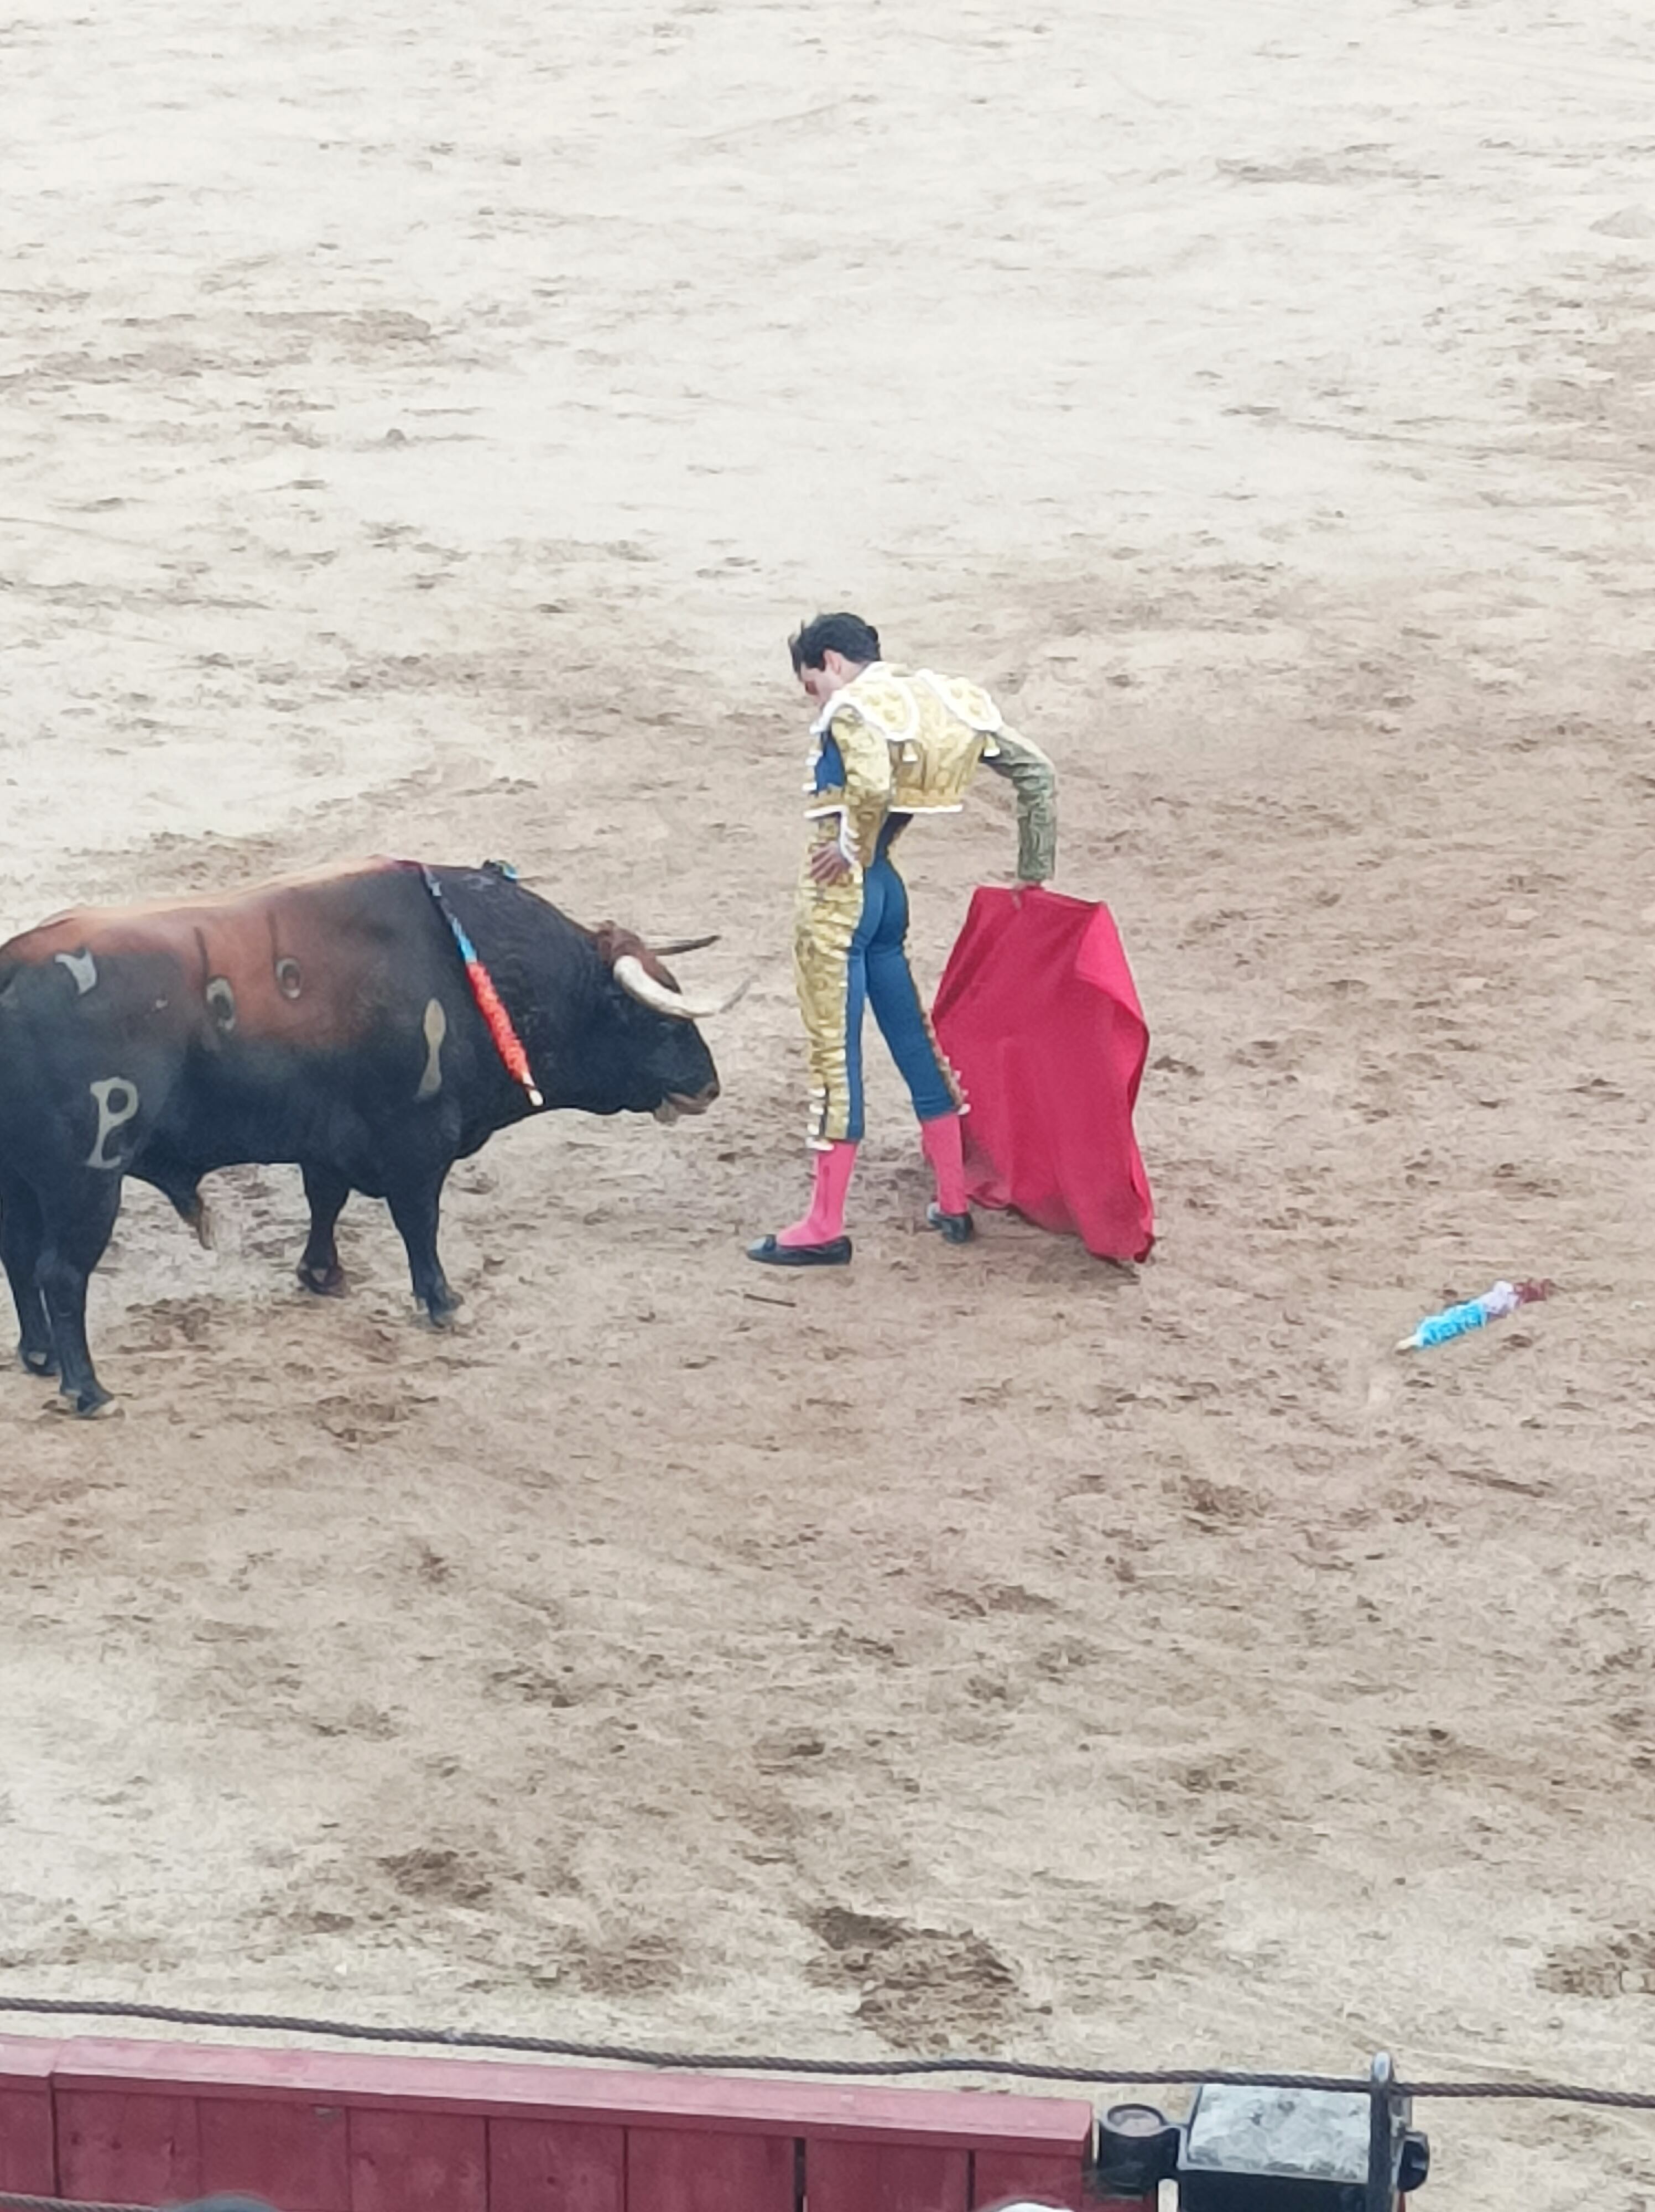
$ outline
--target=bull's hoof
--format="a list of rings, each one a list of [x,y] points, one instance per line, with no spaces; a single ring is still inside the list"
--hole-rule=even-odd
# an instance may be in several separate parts
[[[107,1391],[96,1384],[79,1393],[62,1391],[49,1403],[51,1412],[84,1419],[118,1418],[123,1409]]]
[[[303,1288],[319,1297],[340,1297],[346,1294],[346,1278],[344,1269],[336,1262],[325,1268],[313,1268],[301,1261],[295,1271],[296,1279]]]
[[[55,1378],[58,1372],[58,1362],[55,1352],[49,1350],[39,1351],[20,1346],[20,1358],[21,1365],[30,1374],[41,1378]]]
[[[455,1327],[458,1314],[465,1301],[459,1293],[448,1292],[442,1301],[422,1302],[421,1310],[433,1328],[446,1331]]]

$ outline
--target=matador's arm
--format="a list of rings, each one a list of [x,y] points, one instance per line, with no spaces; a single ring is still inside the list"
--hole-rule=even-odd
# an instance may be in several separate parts
[[[852,711],[842,711],[833,718],[831,732],[843,765],[843,781],[841,792],[827,792],[806,811],[816,816],[837,814],[840,820],[839,847],[846,860],[866,869],[875,860],[879,837],[890,808],[893,779],[889,744],[884,734]]]
[[[1055,872],[1056,842],[1056,780],[1054,764],[1040,746],[1003,724],[993,735],[983,752],[983,764],[1013,783],[1016,795],[1019,840],[1018,878],[1021,883],[1045,883]]]

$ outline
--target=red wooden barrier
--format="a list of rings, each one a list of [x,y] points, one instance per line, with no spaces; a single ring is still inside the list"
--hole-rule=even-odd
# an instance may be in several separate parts
[[[55,2177],[51,2058],[56,2046],[29,2039],[0,2037],[0,2189],[21,2194],[37,2194],[52,2187]]]
[[[0,2190],[158,2207],[212,2191],[251,2192],[287,2212],[967,2212],[1016,2193],[1055,2207],[1077,2208],[1092,2108],[1080,2100],[601,2069],[342,2051],[0,2038]]]
[[[626,2212],[626,2132],[624,2127],[496,2118],[490,2123],[490,2212]]]
[[[994,2149],[979,2154],[976,2160],[975,2203],[991,2205],[1014,2196],[1051,2207],[1080,2208],[1080,2162],[1078,2157],[1059,2158]]]
[[[628,2212],[727,2212],[738,2206],[741,2212],[794,2212],[795,2155],[793,2138],[778,2135],[740,2135],[699,2130],[640,2129],[628,2132]]]
[[[307,2103],[267,2104],[233,2097],[200,2100],[198,2105],[202,2168],[214,2187],[259,2193],[286,2212],[346,2212],[350,2202],[350,2118],[343,2106]],[[256,2155],[257,2179],[250,2170]]]
[[[489,2212],[487,2121],[480,2116],[381,2109],[350,2113],[350,2212]]]
[[[967,2212],[970,2203],[970,2153],[965,2149],[916,2147],[881,2142],[816,2138],[806,2140],[809,2212]]]
[[[160,2204],[198,2195],[202,2186],[197,2100],[190,2094],[134,2093],[93,2087],[64,2090],[53,2097],[58,2132],[59,2181],[63,2193],[87,2199]]]

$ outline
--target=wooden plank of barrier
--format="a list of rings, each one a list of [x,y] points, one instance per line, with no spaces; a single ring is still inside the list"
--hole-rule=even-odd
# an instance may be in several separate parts
[[[52,2072],[58,2045],[36,2039],[0,2037],[0,2188],[21,2194],[52,2194],[56,2183]]]
[[[186,2093],[157,2094],[127,2088],[71,2088],[56,2094],[58,2179],[61,2192],[70,2198],[162,2204],[186,2200],[200,2193],[199,2141],[196,2100]]]
[[[478,2116],[414,2111],[357,2110],[350,2113],[350,2212],[489,2212],[486,2122]]]
[[[0,2087],[0,2189],[22,2194],[50,2194],[56,2185],[52,2102],[49,2092],[40,2094]]]
[[[197,2103],[203,2191],[255,2193],[286,2212],[352,2212],[348,2115],[343,2106],[259,2099],[202,2097]]]
[[[806,2138],[806,2168],[809,2212],[968,2212],[970,2155],[966,2149],[907,2145],[888,2142]]]
[[[625,2212],[626,2136],[623,2127],[551,2120],[495,2117],[488,2121],[490,2212]]]
[[[628,2131],[626,2212],[794,2212],[795,2142],[791,2136],[714,2133],[699,2128],[691,2131],[639,2127]]]
[[[974,2160],[975,2179],[972,2203],[975,2207],[992,2207],[1009,2198],[1024,2198],[1040,2205],[1080,2212],[1081,2160],[1079,2146],[1072,2157],[1056,2158],[1001,2150],[978,2150]]]

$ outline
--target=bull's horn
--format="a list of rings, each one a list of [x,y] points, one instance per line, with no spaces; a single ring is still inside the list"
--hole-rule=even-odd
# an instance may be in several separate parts
[[[717,944],[720,940],[720,933],[714,933],[678,940],[659,945],[652,945],[651,949],[660,957],[672,957],[695,951]]]
[[[691,1023],[711,1018],[728,1010],[746,993],[751,979],[745,980],[720,1000],[696,1001],[649,975],[636,955],[622,955],[614,962],[613,973],[618,984],[639,1002],[670,1018]]]

